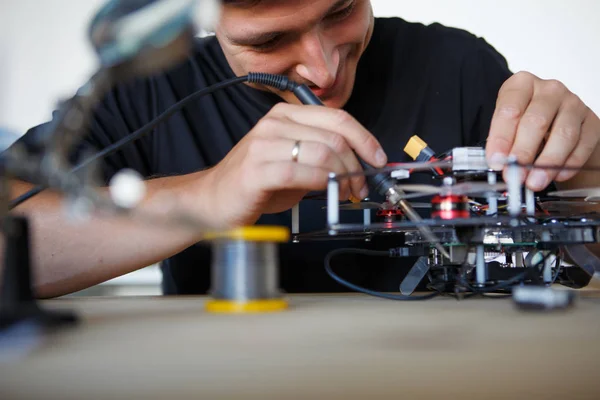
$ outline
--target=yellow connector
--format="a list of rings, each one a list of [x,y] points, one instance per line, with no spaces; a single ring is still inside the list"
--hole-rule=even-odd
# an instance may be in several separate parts
[[[425,143],[422,139],[415,135],[415,136],[411,137],[403,151],[408,154],[413,160],[416,160],[420,154],[424,149],[428,147],[427,143]]]
[[[360,203],[361,201],[362,200],[355,197],[352,195],[351,194],[348,200],[353,203]]]

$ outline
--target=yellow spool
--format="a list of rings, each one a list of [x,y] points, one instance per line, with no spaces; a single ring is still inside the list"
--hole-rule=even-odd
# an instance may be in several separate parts
[[[205,240],[213,241],[216,240],[240,240],[252,242],[287,242],[290,238],[290,233],[288,229],[284,227],[274,226],[251,226],[249,227],[243,227],[231,230],[219,232],[210,232],[205,235]]]
[[[290,241],[290,233],[287,228],[275,226],[252,226],[239,228],[227,231],[210,233],[205,235],[205,239],[213,242],[212,281],[211,289],[212,298],[205,303],[205,311],[212,313],[226,313],[230,314],[251,313],[265,313],[285,310],[288,306],[287,301],[282,298],[278,286],[278,243]]]
[[[220,300],[212,299],[205,304],[206,311],[213,313],[262,313],[282,311],[288,308],[288,304],[286,300],[282,299],[249,300],[244,302],[240,301]]]

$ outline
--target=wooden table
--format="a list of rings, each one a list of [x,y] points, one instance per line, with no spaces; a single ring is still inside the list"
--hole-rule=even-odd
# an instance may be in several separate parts
[[[0,365],[0,399],[134,399],[224,399],[348,398],[352,399],[429,398],[527,398],[600,399],[600,296],[594,291],[583,293],[575,308],[567,312],[547,313],[527,313],[518,311],[508,299],[471,299],[458,302],[449,298],[403,303],[357,295],[291,296],[291,310],[271,315],[211,315],[203,312],[203,297],[109,298],[60,299],[43,302],[47,308],[74,309],[84,318],[81,326],[46,337],[44,344],[26,358]]]

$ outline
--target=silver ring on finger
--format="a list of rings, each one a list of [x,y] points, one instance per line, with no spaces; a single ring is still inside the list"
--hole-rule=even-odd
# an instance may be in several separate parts
[[[299,141],[296,141],[294,146],[292,150],[292,161],[294,162],[298,162],[298,161],[300,146],[301,141],[297,140]]]

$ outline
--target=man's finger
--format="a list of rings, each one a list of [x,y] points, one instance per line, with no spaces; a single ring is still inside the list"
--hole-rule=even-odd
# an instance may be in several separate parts
[[[369,164],[375,167],[384,167],[387,162],[387,157],[378,140],[349,114],[343,110],[317,106],[302,106],[280,103],[273,110],[274,114],[280,116],[285,117],[296,123],[323,129],[334,132],[344,137],[351,148],[365,161]]]
[[[343,136],[333,132],[319,128],[297,123],[286,118],[276,117],[272,117],[266,128],[261,131],[257,131],[256,136],[269,140],[286,139],[295,141],[300,140],[300,155],[304,155],[306,152],[303,145],[304,141],[309,141],[322,143],[330,148],[333,153],[341,160],[345,167],[345,171],[341,173],[338,169],[330,171],[340,174],[347,172],[355,172],[363,170],[353,152]],[[362,199],[368,196],[368,187],[364,176],[353,176],[350,180],[351,191],[354,197]],[[289,154],[284,151],[282,157],[291,157],[291,153]]]
[[[519,124],[521,118],[528,106],[533,96],[534,89],[533,82],[533,78],[530,74],[519,73],[510,78],[505,83],[500,90],[495,110],[490,127],[490,131],[486,146],[486,154],[487,160],[490,166],[495,169],[500,169],[505,159],[509,155],[513,145]]]
[[[568,159],[565,163],[565,166],[576,168],[580,168],[587,163],[591,155],[597,147],[600,140],[600,123],[590,110],[588,112],[581,127],[581,132],[580,139],[577,146],[570,155]],[[569,180],[581,172],[577,170],[562,170],[555,179],[555,181],[562,182]],[[583,174],[590,175],[598,173],[583,171]],[[593,160],[598,164],[599,160]]]
[[[336,153],[328,146],[324,143],[316,141],[307,140],[303,140],[298,143],[298,148],[296,163],[316,167],[338,174],[344,174],[348,172],[344,164]],[[265,163],[293,161],[292,156],[293,149],[296,147],[297,140],[293,139],[281,138],[267,140],[260,138],[252,142],[248,151],[252,156],[254,160],[260,163]],[[349,187],[348,179],[340,182],[340,191],[343,195],[344,199],[348,199],[350,195],[359,196],[362,186],[359,185],[353,188]]]
[[[306,140],[323,143],[330,147],[333,152],[337,154],[346,167],[347,172],[357,172],[363,170],[357,159],[355,154],[347,143],[345,138],[337,133],[323,129],[290,123],[289,128],[280,129],[278,133],[279,137],[304,141]],[[368,195],[368,187],[364,176],[354,176],[350,179],[352,192],[354,196],[360,199],[365,199]]]
[[[264,191],[297,190],[313,191],[326,190],[330,172],[325,169],[292,162],[293,161],[277,161],[263,164],[260,169],[262,177],[258,182],[258,188]]]
[[[516,156],[518,163],[529,165],[533,163],[542,146],[544,140],[550,130],[553,121],[557,115],[560,104],[560,99],[552,98],[541,95],[534,95],[534,97],[521,119],[510,154]],[[525,169],[522,175],[523,180],[527,179],[529,171]]]
[[[587,108],[579,99],[574,96],[572,100],[565,100],[561,106],[558,114],[555,119],[549,136],[546,144],[534,164],[535,165],[541,165],[560,166],[564,165],[571,154],[577,146],[580,141],[581,130]],[[538,191],[543,190],[556,177],[560,170],[556,169],[534,169],[529,175],[527,179],[527,185],[531,190]]]

